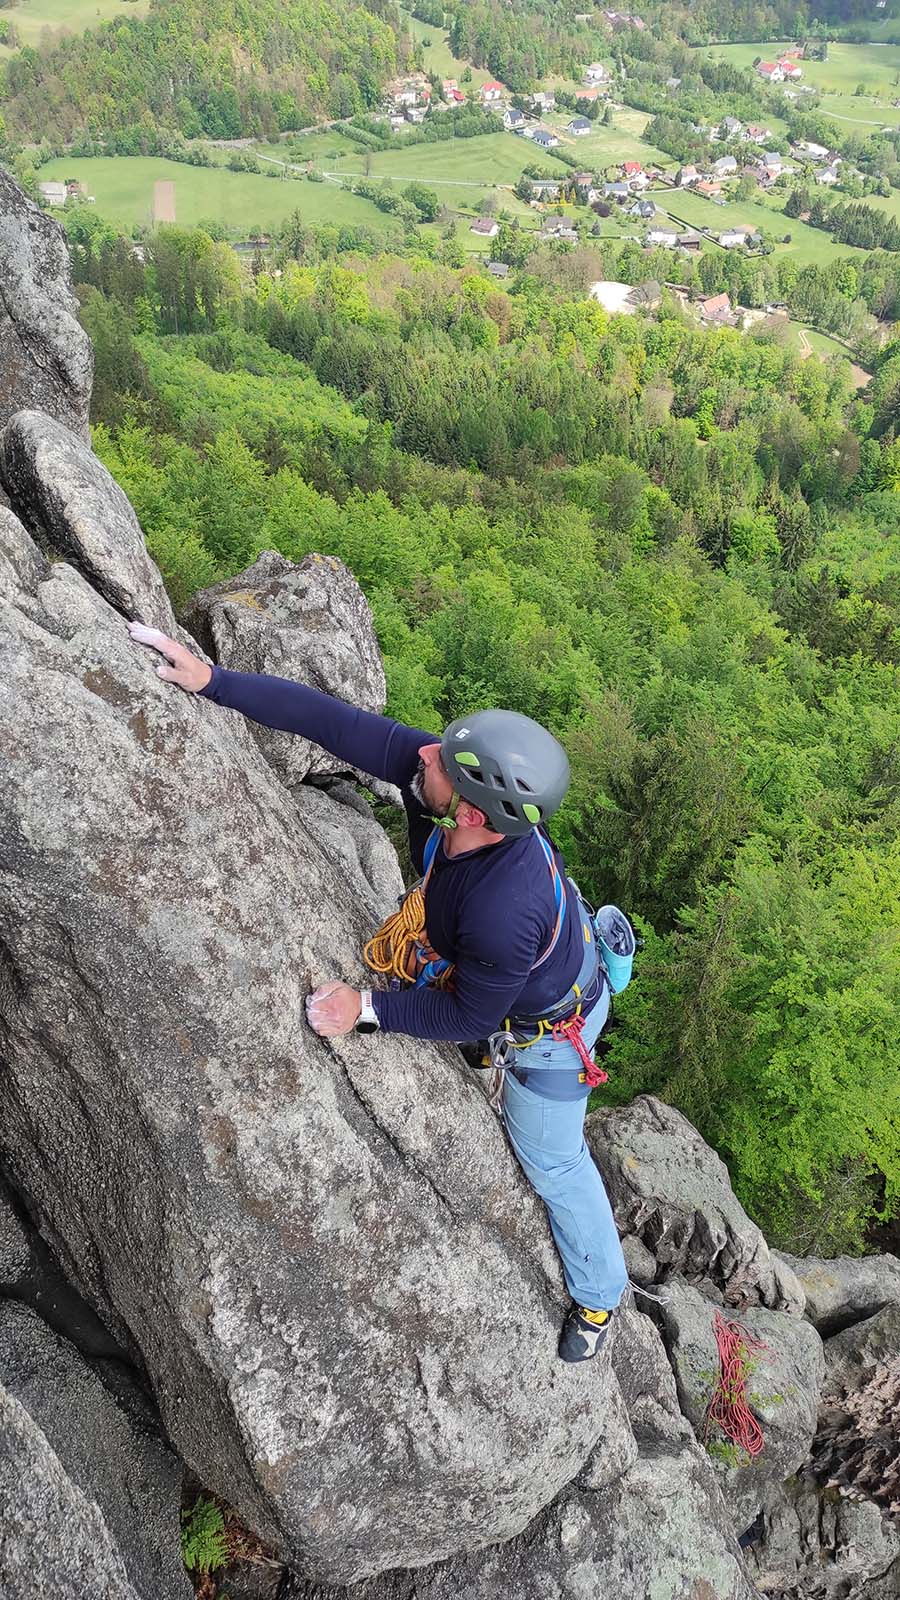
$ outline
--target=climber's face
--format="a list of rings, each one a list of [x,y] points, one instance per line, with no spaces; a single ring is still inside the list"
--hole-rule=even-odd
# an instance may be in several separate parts
[[[432,743],[419,748],[419,768],[412,785],[413,792],[424,805],[437,815],[442,815],[450,806],[454,790],[443,763],[440,743]]]

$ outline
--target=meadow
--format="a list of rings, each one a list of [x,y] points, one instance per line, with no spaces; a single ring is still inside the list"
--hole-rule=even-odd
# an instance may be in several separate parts
[[[45,31],[79,33],[120,15],[139,16],[146,14],[149,0],[22,0],[4,9],[4,19],[15,25],[22,45],[37,46]],[[12,52],[4,45],[0,50],[0,55],[8,57]]]
[[[342,223],[361,224],[374,229],[389,227],[390,219],[369,201],[345,191],[337,184],[274,179],[259,175],[231,172],[225,167],[202,168],[153,157],[128,157],[75,159],[68,156],[51,161],[40,169],[40,181],[76,177],[95,198],[97,212],[119,227],[130,229],[152,223],[153,185],[158,180],[172,180],[175,184],[177,224],[189,226],[214,218],[236,235],[271,230],[298,209],[310,224]]]
[[[464,87],[466,91],[479,89],[482,84],[493,79],[493,74],[486,69],[473,67],[465,61],[454,56],[450,48],[448,36],[445,30],[417,19],[401,7],[399,13],[403,25],[413,38],[419,42],[427,41],[423,49],[423,62],[425,70],[441,79],[454,78],[459,79],[466,70],[471,71],[471,84],[467,83]]]
[[[778,242],[787,233],[791,235],[789,244],[775,243],[776,254],[793,254],[802,264],[849,255],[863,256],[865,252],[854,247],[836,244],[824,231],[813,228],[795,218],[785,218],[781,210],[788,191],[761,198],[754,203],[732,202],[722,205],[690,191],[668,190],[650,193],[658,208],[693,227],[709,227],[715,234],[737,225],[745,224],[766,231]]]

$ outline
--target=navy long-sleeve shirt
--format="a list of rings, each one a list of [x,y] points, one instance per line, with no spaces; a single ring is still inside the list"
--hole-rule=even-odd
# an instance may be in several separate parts
[[[427,938],[437,953],[455,964],[453,991],[424,986],[372,994],[381,1029],[433,1040],[473,1041],[493,1033],[509,1014],[536,1015],[556,1004],[576,982],[585,951],[576,897],[570,891],[562,930],[554,951],[534,974],[531,968],[550,942],[556,915],[552,876],[536,832],[449,857],[441,839],[425,896]],[[214,666],[211,681],[201,693],[219,705],[235,709],[263,726],[304,735],[353,767],[399,786],[407,814],[412,860],[422,872],[424,848],[433,827],[432,817],[411,792],[422,746],[438,742],[435,735],[359,709],[311,687],[274,676],[238,672]],[[558,869],[564,874],[564,863],[554,847]]]

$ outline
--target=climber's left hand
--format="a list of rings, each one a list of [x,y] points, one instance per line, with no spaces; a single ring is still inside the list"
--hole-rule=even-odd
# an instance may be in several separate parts
[[[346,1034],[353,1030],[360,1014],[361,1006],[361,995],[344,983],[330,982],[322,985],[306,998],[307,1019],[312,1029],[321,1036],[332,1037]]]

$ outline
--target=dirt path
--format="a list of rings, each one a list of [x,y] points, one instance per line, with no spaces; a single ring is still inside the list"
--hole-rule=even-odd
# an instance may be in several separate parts
[[[799,353],[802,359],[808,358],[813,352],[812,346],[807,334],[803,329],[798,327],[797,331],[798,333]]]

